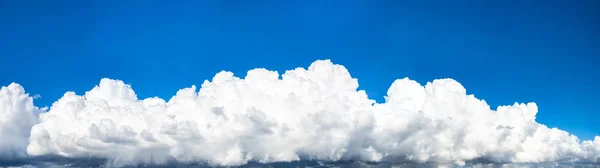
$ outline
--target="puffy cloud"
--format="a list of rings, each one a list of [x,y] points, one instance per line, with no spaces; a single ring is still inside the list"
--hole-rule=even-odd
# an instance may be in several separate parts
[[[491,110],[485,101],[477,99],[472,95],[467,95],[464,87],[459,83],[451,79],[439,79],[422,86],[414,81],[405,78],[394,82],[388,92],[385,103],[375,105],[374,114],[376,121],[374,132],[375,146],[380,155],[422,162],[452,162],[462,165],[466,161],[482,158],[496,163],[535,163],[560,161],[583,162],[598,162],[600,157],[599,143],[600,137],[596,137],[594,141],[585,141],[581,144],[576,136],[555,128],[551,129],[535,121],[535,115],[539,111],[535,103],[520,104],[516,103],[511,106],[499,106],[496,111]]]
[[[102,79],[99,85],[81,96],[69,91],[52,106],[48,112],[40,115],[40,123],[33,127],[31,140],[26,152],[32,155],[44,155],[53,154],[69,157],[89,156],[107,158],[114,164],[152,163],[164,163],[172,159],[182,162],[205,162],[215,165],[241,165],[250,161],[267,162],[298,160],[302,158],[325,160],[335,160],[360,156],[370,153],[362,147],[374,122],[371,110],[373,101],[368,99],[364,91],[356,91],[358,84],[357,80],[352,78],[345,68],[327,61],[316,61],[308,70],[300,68],[286,72],[280,79],[277,72],[260,69],[250,70],[244,80],[236,77],[231,72],[220,72],[210,82],[206,81],[199,91],[193,86],[181,90],[167,102],[158,98],[148,98],[140,101],[130,86],[116,80]]]
[[[1,87],[0,90],[0,160],[9,160],[21,158],[26,156],[25,149],[27,147],[29,134],[32,126],[37,123],[37,115],[40,110],[33,105],[33,98],[29,96],[21,85],[12,82],[10,85]]]
[[[517,103],[492,110],[486,102],[468,94],[461,84],[451,79],[438,79],[423,85],[407,78],[395,80],[387,92],[386,102],[378,104],[368,98],[365,92],[357,89],[358,83],[343,66],[334,64],[327,59],[313,62],[308,69],[297,68],[280,75],[276,72],[263,69],[250,70],[244,78],[235,77],[233,73],[224,71],[219,73],[210,81],[205,81],[198,90],[197,86],[181,89],[168,101],[155,97],[140,100],[130,86],[119,80],[102,79],[99,84],[82,96],[70,91],[53,104],[49,111],[39,115],[40,122],[32,128],[27,153],[33,156],[56,155],[69,158],[105,158],[111,166],[153,163],[161,164],[176,161],[182,163],[206,163],[213,165],[234,166],[254,162],[268,163],[285,161],[314,160],[336,161],[341,160],[358,160],[370,162],[387,162],[406,161],[410,162],[464,165],[476,159],[500,163],[575,162],[600,163],[600,136],[593,140],[580,142],[578,138],[564,131],[537,123],[535,119],[538,109],[535,103]]]

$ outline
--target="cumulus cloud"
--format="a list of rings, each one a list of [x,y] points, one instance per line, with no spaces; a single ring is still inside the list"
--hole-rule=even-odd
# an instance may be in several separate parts
[[[534,163],[560,161],[581,162],[597,162],[600,155],[600,137],[596,136],[594,141],[585,141],[581,144],[576,136],[555,128],[549,128],[534,121],[538,109],[535,103],[520,104],[516,103],[511,106],[500,106],[494,112],[484,101],[467,94],[465,88],[459,83],[451,79],[439,79],[422,86],[414,81],[405,78],[394,82],[388,92],[386,103],[374,105],[374,115],[377,122],[373,133],[378,152],[385,156],[405,158],[421,162],[454,162],[461,165],[466,161],[480,158],[499,163]]]
[[[119,80],[102,79],[98,85],[81,96],[69,91],[51,106],[49,111],[39,114],[39,123],[32,127],[29,144],[23,140],[28,155],[35,156],[55,155],[70,158],[98,158],[107,159],[110,166],[117,166],[139,164],[163,164],[173,161],[181,163],[205,163],[209,165],[234,166],[255,162],[264,163],[306,160],[340,161],[347,160],[358,160],[368,162],[397,162],[432,163],[462,165],[474,160],[498,163],[578,162],[600,163],[600,136],[595,137],[593,141],[580,141],[577,137],[559,129],[547,127],[535,121],[538,109],[535,103],[517,103],[492,110],[486,102],[468,94],[461,84],[451,79],[438,79],[423,85],[407,78],[395,80],[389,89],[384,103],[379,104],[368,98],[364,91],[358,89],[358,82],[343,66],[335,64],[326,59],[313,62],[308,69],[300,68],[289,70],[282,74],[264,69],[250,70],[244,78],[235,77],[233,73],[225,71],[216,74],[211,81],[205,81],[199,89],[195,86],[182,89],[167,101],[157,97],[139,99],[131,86]],[[12,112],[25,115],[36,111],[30,102],[31,111],[23,110]]]
[[[11,160],[21,158],[26,156],[25,149],[28,144],[28,139],[32,125],[37,124],[37,115],[40,110],[33,105],[33,98],[29,96],[21,85],[12,82],[10,85],[1,87],[0,90],[0,160]]]

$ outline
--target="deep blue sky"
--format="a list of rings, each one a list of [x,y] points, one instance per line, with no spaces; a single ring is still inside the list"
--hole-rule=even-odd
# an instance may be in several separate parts
[[[243,77],[248,69],[260,67],[281,71],[307,65],[317,59],[328,59],[346,66],[370,97],[381,102],[390,84],[397,78],[409,77],[423,83],[438,78],[450,77],[456,79],[466,87],[468,92],[486,100],[492,107],[517,102],[537,102],[539,107],[538,121],[552,127],[559,127],[588,140],[600,133],[599,91],[600,54],[600,0],[525,1],[431,1],[407,2],[391,0],[337,1],[305,0],[292,1],[278,0],[232,0],[188,2],[146,1],[21,1],[5,0],[0,2],[0,85],[7,85],[11,82],[21,83],[29,93],[42,95],[34,102],[39,106],[49,106],[66,91],[72,90],[81,94],[96,85],[102,77],[117,78],[131,84],[140,98],[157,96],[168,99],[179,89],[195,84],[199,85],[221,70],[229,70]]]

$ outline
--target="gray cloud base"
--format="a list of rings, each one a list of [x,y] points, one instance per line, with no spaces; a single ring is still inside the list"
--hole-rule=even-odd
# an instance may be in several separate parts
[[[156,97],[139,100],[130,85],[118,80],[102,79],[99,84],[83,95],[67,92],[48,109],[40,109],[34,106],[32,99],[19,84],[12,84],[1,89],[0,96],[0,136],[9,140],[0,142],[0,157],[18,156],[25,157],[58,156],[64,158],[94,158],[105,159],[108,166],[121,166],[141,164],[166,164],[174,161],[180,163],[203,163],[214,166],[238,166],[250,163],[266,163],[308,160],[334,161],[391,162],[431,163],[461,166],[475,160],[497,163],[600,163],[600,135],[589,141],[580,141],[577,137],[559,129],[547,127],[534,121],[538,110],[535,103],[517,103],[492,110],[486,102],[468,94],[461,84],[451,79],[438,79],[423,85],[407,78],[395,80],[388,91],[385,103],[378,104],[368,98],[365,92],[357,89],[358,83],[343,66],[334,64],[327,59],[313,62],[308,69],[300,68],[287,71],[282,75],[265,69],[251,69],[243,80],[226,71],[216,74],[212,81],[205,81],[199,90],[194,86],[180,90],[168,101]]]

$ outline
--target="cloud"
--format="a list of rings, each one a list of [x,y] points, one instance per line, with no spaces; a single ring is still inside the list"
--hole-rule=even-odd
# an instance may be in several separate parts
[[[581,144],[578,138],[564,131],[554,128],[549,128],[534,121],[538,109],[535,103],[520,104],[516,103],[511,106],[500,106],[494,112],[484,101],[467,94],[465,88],[459,83],[451,79],[439,79],[422,86],[414,81],[405,78],[394,82],[388,92],[385,104],[375,104],[374,114],[377,122],[374,131],[375,144],[379,153],[393,157],[405,158],[420,162],[454,162],[461,165],[466,161],[476,159],[484,159],[498,163],[538,163],[558,161],[583,162],[597,162],[600,155],[600,137],[596,136],[594,141],[585,141]]]
[[[37,94],[31,97],[34,99],[40,99],[41,97],[41,95],[39,94]]]
[[[264,163],[313,160],[330,161],[356,161],[385,163],[396,162],[427,163],[464,165],[474,161],[498,163],[538,163],[559,162],[600,163],[600,135],[592,141],[582,141],[567,132],[554,128],[549,128],[535,121],[538,109],[535,103],[517,103],[492,110],[484,101],[466,94],[466,89],[459,83],[451,79],[438,79],[423,85],[407,78],[395,80],[387,92],[386,102],[378,104],[368,98],[365,92],[357,89],[359,84],[343,66],[334,64],[327,59],[313,62],[308,69],[300,68],[289,70],[282,74],[264,69],[250,70],[244,78],[235,77],[233,73],[225,71],[217,73],[211,81],[205,81],[199,89],[195,86],[181,89],[168,101],[156,97],[139,99],[130,85],[118,80],[102,79],[99,84],[81,96],[69,91],[44,113],[39,114],[39,123],[32,127],[26,151],[30,156],[57,156],[67,158],[95,158],[106,159],[109,166],[117,166],[141,164],[166,164],[174,161],[180,163],[205,163],[209,165],[234,166],[255,162]],[[15,112],[29,114],[23,110]]]
[[[11,160],[21,158],[26,156],[25,150],[28,144],[28,139],[30,132],[32,126],[37,123],[37,114],[39,113],[39,109],[33,105],[33,98],[26,94],[24,88],[20,85],[12,82],[10,85],[1,87],[0,90],[0,160]]]

